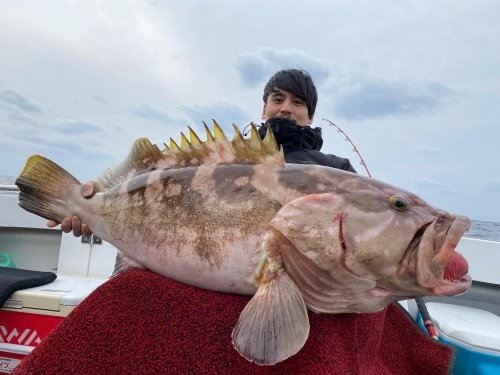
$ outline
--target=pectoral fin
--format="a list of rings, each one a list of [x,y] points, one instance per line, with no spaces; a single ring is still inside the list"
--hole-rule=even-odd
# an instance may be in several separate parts
[[[298,289],[291,278],[285,271],[281,271],[277,276],[266,282],[260,284],[256,293],[246,306],[242,312],[232,334],[232,344],[243,357],[260,365],[272,365],[284,360],[298,352],[304,344],[309,334],[309,322],[305,303]]]

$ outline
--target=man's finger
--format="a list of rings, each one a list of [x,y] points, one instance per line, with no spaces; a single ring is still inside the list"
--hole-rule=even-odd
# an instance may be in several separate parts
[[[94,194],[94,183],[92,182],[88,182],[84,184],[83,184],[81,188],[81,192],[82,194],[85,198],[89,198],[93,196]]]
[[[57,226],[58,225],[60,224],[58,223],[57,222],[52,220],[48,220],[47,223],[47,227],[49,228],[53,228]]]
[[[77,216],[73,216],[72,218],[72,222],[73,234],[75,237],[80,237],[82,234],[82,226],[80,220],[81,219]]]
[[[67,233],[71,232],[72,228],[72,219],[68,217],[64,218],[61,224],[61,230],[66,233]]]

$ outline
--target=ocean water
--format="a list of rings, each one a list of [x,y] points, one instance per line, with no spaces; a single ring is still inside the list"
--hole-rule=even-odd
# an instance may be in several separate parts
[[[481,239],[500,242],[500,223],[498,222],[471,220],[471,226],[467,233],[463,236],[468,237]]]

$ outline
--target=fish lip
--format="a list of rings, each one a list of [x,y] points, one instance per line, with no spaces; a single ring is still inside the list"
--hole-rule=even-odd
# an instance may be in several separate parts
[[[471,224],[469,219],[467,217],[457,215],[446,231],[446,236],[437,253],[431,261],[431,268],[439,281],[438,285],[433,288],[433,293],[439,295],[455,295],[465,293],[470,287],[472,282],[472,278],[467,272],[458,279],[448,279],[444,278],[444,271],[447,263],[454,253],[459,242],[465,232],[469,229]]]
[[[444,278],[444,270],[447,263],[450,259],[464,233],[470,228],[470,220],[464,216],[455,216],[445,213],[440,213],[437,219],[428,224],[423,234],[416,253],[417,259],[417,279],[420,285],[431,290],[433,294],[442,295],[456,295],[464,292],[470,287],[471,279],[467,272],[458,279],[448,280]],[[443,222],[447,224],[443,228]]]

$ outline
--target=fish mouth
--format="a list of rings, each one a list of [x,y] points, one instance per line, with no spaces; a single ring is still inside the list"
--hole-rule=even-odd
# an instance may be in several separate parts
[[[464,257],[456,251],[456,247],[462,236],[470,228],[470,220],[464,216],[453,216],[446,213],[440,213],[437,219],[432,222],[426,224],[419,229],[412,240],[410,246],[416,246],[416,277],[419,284],[423,287],[432,291],[432,294],[446,296],[450,296],[465,293],[470,287],[472,279],[468,273],[468,264]]]

